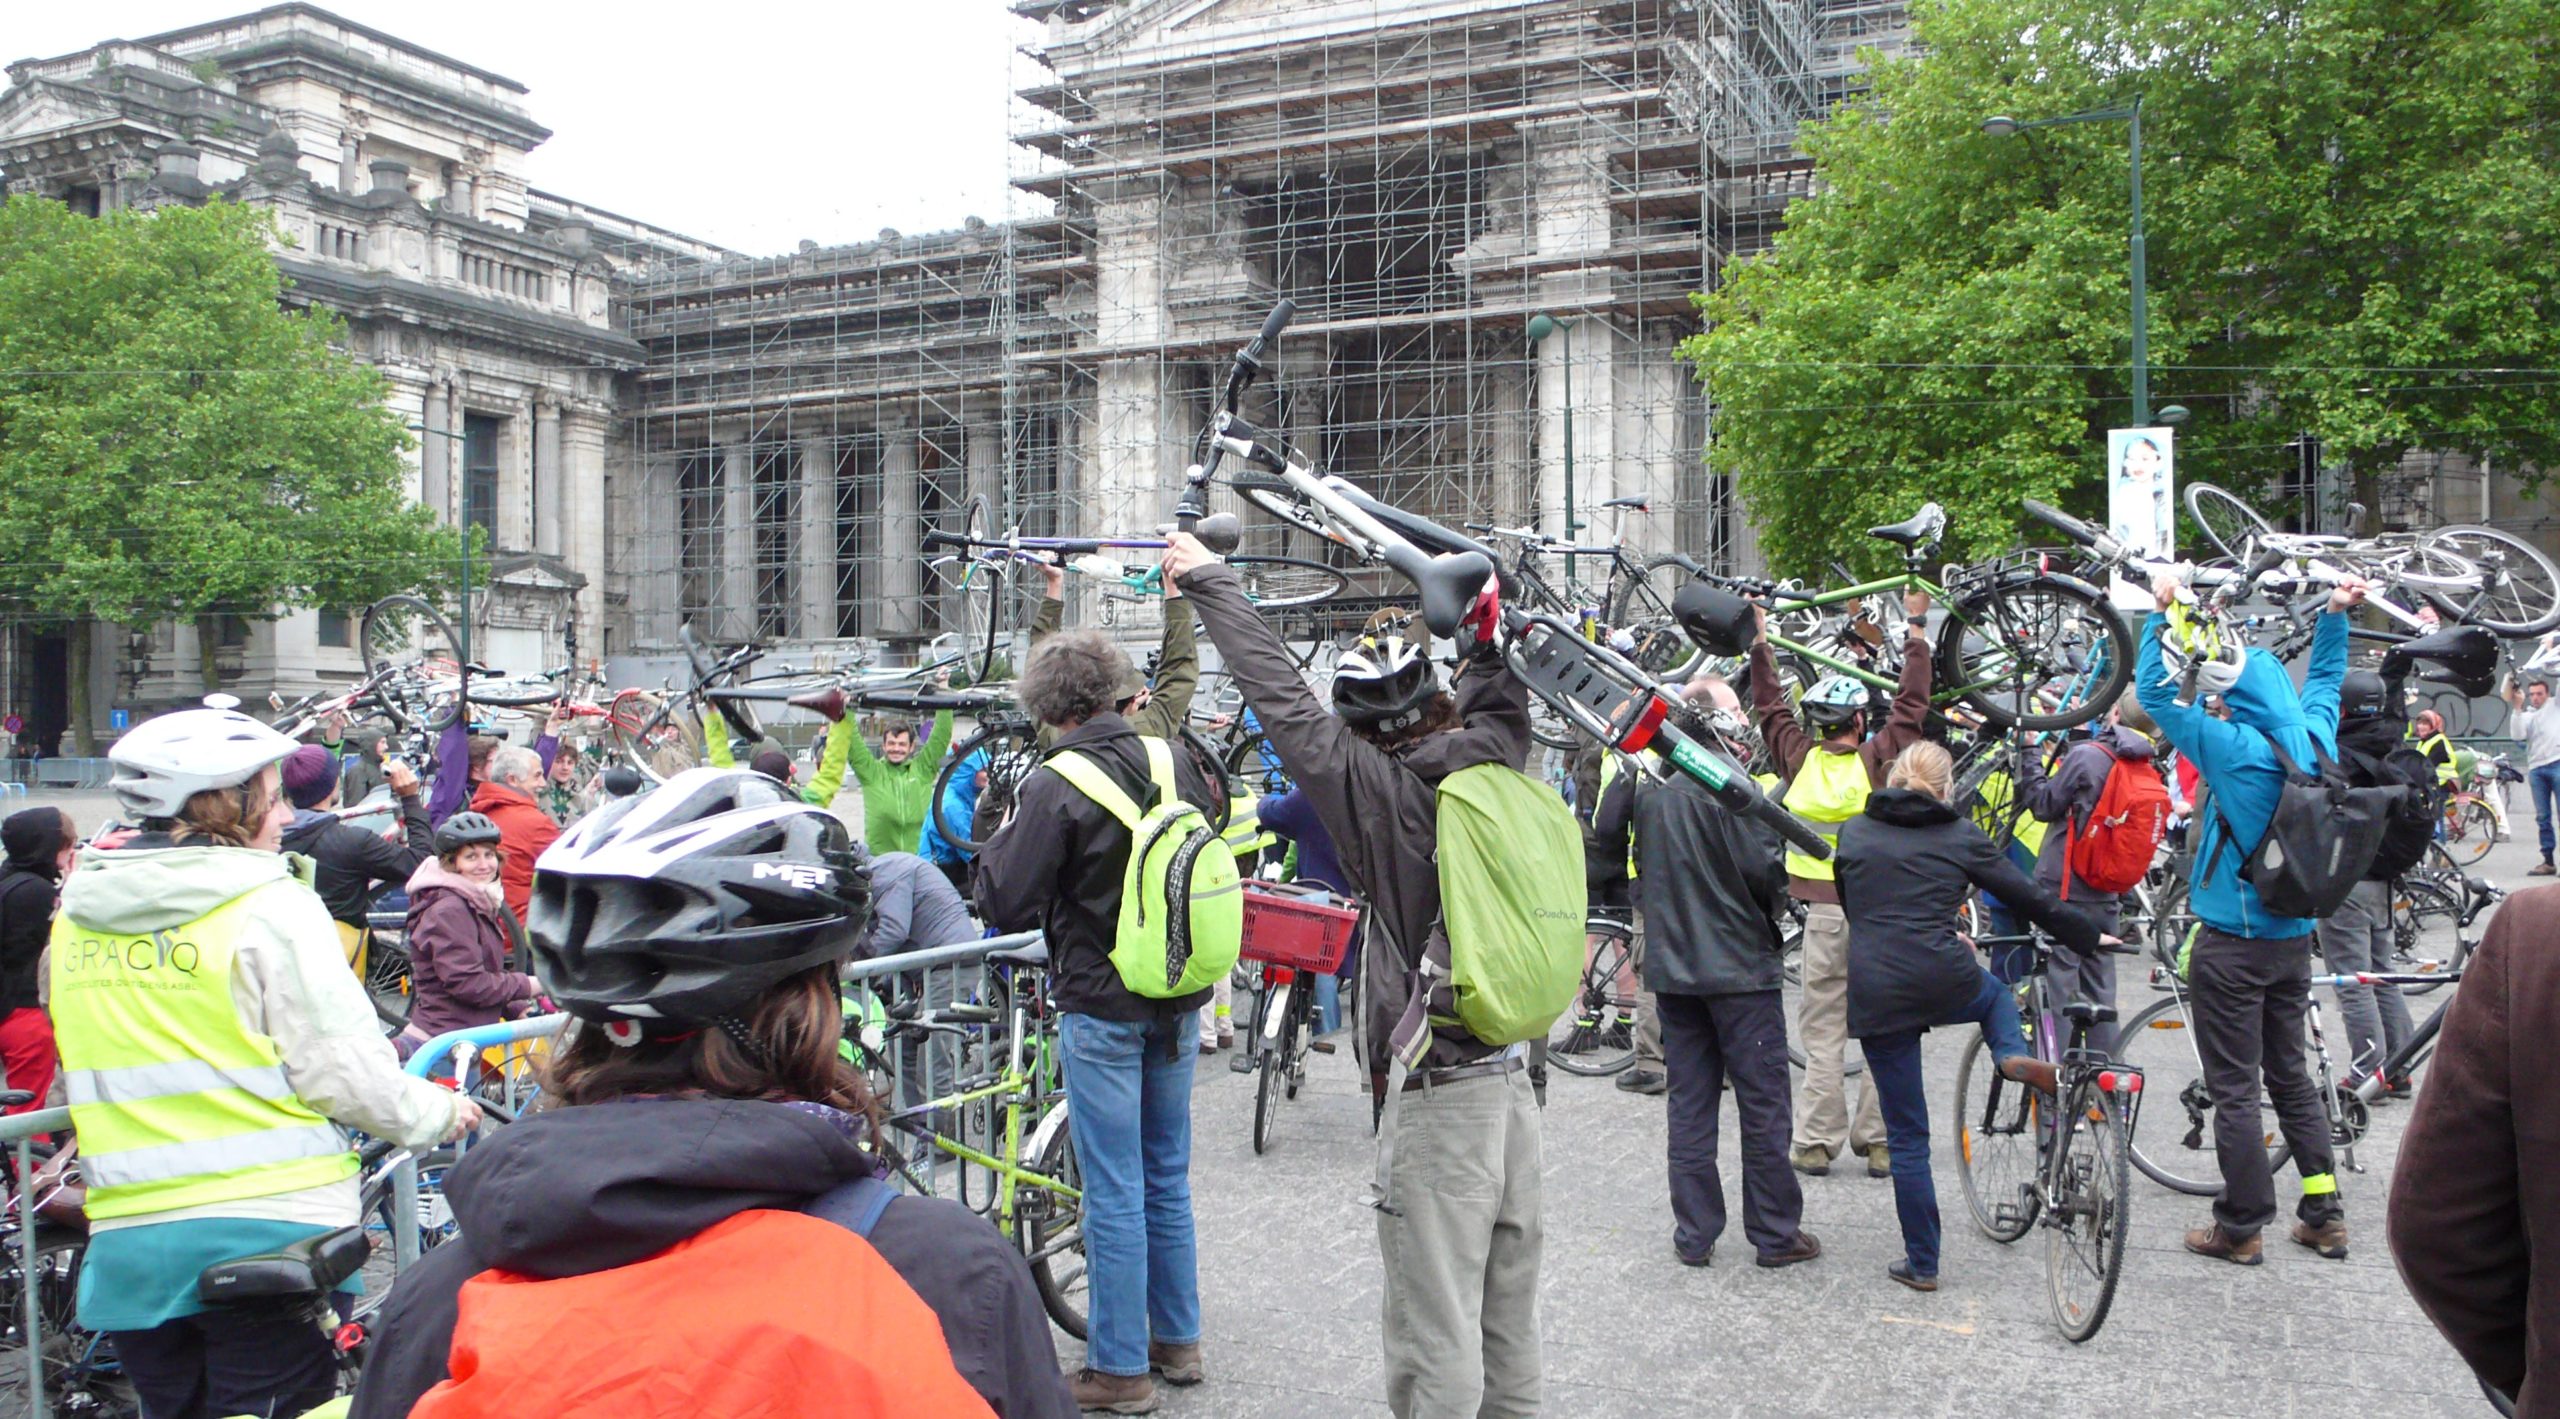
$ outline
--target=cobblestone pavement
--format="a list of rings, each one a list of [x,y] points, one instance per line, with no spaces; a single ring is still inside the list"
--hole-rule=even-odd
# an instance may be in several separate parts
[[[2384,1106],[2357,1157],[2367,1171],[2341,1176],[2354,1239],[2347,1261],[2327,1261],[2284,1240],[2296,1175],[2279,1175],[2287,1215],[2268,1232],[2267,1264],[2245,1269],[2184,1254],[2180,1233],[2209,1219],[2207,1200],[2176,1195],[2135,1174],[2133,1228],[2119,1295],[2102,1332],[2085,1346],[2063,1341],[2049,1320],[2041,1228],[2010,1247],[1989,1242],[1969,1221],[1945,1112],[1964,1032],[1945,1030],[1926,1043],[1945,1246],[1940,1292],[1922,1296],[1892,1285],[1882,1272],[1901,1253],[1890,1188],[1853,1165],[1805,1182],[1805,1223],[1825,1244],[1821,1260],[1779,1272],[1755,1269],[1740,1234],[1732,1109],[1724,1109],[1726,1188],[1737,1213],[1712,1269],[1686,1269],[1671,1255],[1662,1102],[1558,1073],[1544,1117],[1546,1247],[1541,1289],[1547,1416],[1722,1416],[1892,1419],[2029,1414],[2038,1404],[2115,1416],[2473,1416],[2487,1412],[2468,1373],[2406,1297],[2382,1240],[2386,1190],[2409,1106]],[[1359,1200],[1372,1164],[1366,1110],[1347,1051],[1314,1059],[1308,1091],[1282,1109],[1268,1155],[1250,1151],[1253,1081],[1206,1057],[1195,1086],[1194,1178],[1210,1383],[1165,1395],[1171,1417],[1384,1415],[1379,1344],[1380,1279],[1373,1216]],[[2484,865],[2502,885],[2524,887],[2531,851],[2507,844]],[[2122,994],[2128,1016],[2148,998],[2128,959]],[[1061,1336],[1060,1356],[1074,1365],[1082,1347]]]

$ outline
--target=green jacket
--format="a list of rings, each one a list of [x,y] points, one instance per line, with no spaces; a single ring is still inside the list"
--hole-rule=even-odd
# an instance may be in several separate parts
[[[877,757],[859,733],[847,733],[851,769],[862,789],[865,818],[865,843],[872,856],[887,852],[917,853],[936,776],[953,738],[953,714],[947,710],[936,713],[928,740],[902,764],[892,765]],[[837,730],[851,731],[851,719],[838,724]]]
[[[799,791],[804,802],[823,807],[831,805],[841,788],[848,764],[849,746],[861,743],[853,721],[848,717],[831,726],[821,752],[819,765],[810,782]],[[716,708],[706,709],[703,720],[706,757],[712,767],[735,768],[731,731]]]
[[[1165,623],[1153,693],[1145,707],[1125,717],[1131,728],[1142,735],[1173,741],[1185,726],[1200,677],[1194,621],[1186,600],[1176,597],[1164,602]],[[1031,643],[1034,654],[1041,643],[1062,628],[1064,606],[1062,601],[1043,598],[1031,627]],[[1056,740],[1056,730],[1044,724],[1038,731],[1038,741],[1044,750]]]

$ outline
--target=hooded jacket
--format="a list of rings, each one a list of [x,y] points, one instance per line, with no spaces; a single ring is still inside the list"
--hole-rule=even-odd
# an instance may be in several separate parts
[[[38,965],[49,936],[58,892],[57,857],[67,840],[66,821],[59,809],[37,808],[14,813],[0,823],[0,848],[6,848],[5,868],[0,868],[0,1015],[39,1006]]]
[[[1361,738],[1315,698],[1280,640],[1246,596],[1236,572],[1219,562],[1184,574],[1179,584],[1271,742],[1331,836],[1342,868],[1368,907],[1368,933],[1383,932],[1389,949],[1379,949],[1380,935],[1364,934],[1360,984],[1373,1089],[1384,1088],[1389,1040],[1407,1005],[1414,971],[1441,925],[1436,790],[1442,778],[1484,762],[1523,768],[1529,751],[1527,688],[1498,661],[1465,666],[1452,685],[1462,726],[1385,751]],[[1455,1025],[1435,1025],[1423,1068],[1438,1069],[1479,1061],[1503,1052]]]
[[[433,854],[433,831],[421,796],[413,794],[396,799],[405,839],[399,845],[346,821],[333,811],[299,809],[285,831],[281,848],[311,858],[315,865],[315,888],[333,919],[363,928],[376,883],[401,883]]]
[[[2282,664],[2263,650],[2249,650],[2238,682],[2224,698],[2232,719],[2216,720],[2199,704],[2178,705],[2178,681],[2166,671],[2160,644],[2167,618],[2155,612],[2144,626],[2135,672],[2136,696],[2172,744],[2195,763],[2212,804],[2200,810],[2195,840],[2196,878],[2189,897],[2200,920],[2231,936],[2288,941],[2312,934],[2316,920],[2274,916],[2239,873],[2246,856],[2266,834],[2282,788],[2285,773],[2267,741],[2272,737],[2297,764],[2309,769],[2317,752],[2335,757],[2340,692],[2348,661],[2347,617],[2325,612],[2318,620],[2299,696]]]
[[[2020,797],[2022,805],[2039,821],[2062,829],[2044,834],[2036,859],[2036,881],[2059,892],[2063,885],[2070,839],[2084,830],[2116,762],[2123,761],[2149,771],[2157,752],[2151,739],[2122,725],[2102,725],[2087,739],[2070,745],[2049,773],[2044,771],[2040,755],[2028,754],[2026,778]],[[2114,894],[2102,893],[2073,874],[2068,899],[2108,899]]]
[[[234,900],[255,897],[235,941],[230,994],[244,1026],[275,1041],[290,1090],[308,1106],[336,1123],[411,1147],[429,1145],[452,1130],[460,1096],[404,1074],[364,989],[347,967],[335,927],[307,883],[293,875],[286,856],[230,846],[128,847],[115,851],[83,850],[64,884],[56,938],[86,930],[121,936],[182,928]],[[358,1179],[353,1177],[301,1191],[93,1222],[92,1230],[213,1217],[248,1218],[340,1227],[357,1219]]]
[[[520,923],[526,917],[536,859],[560,836],[561,828],[526,792],[495,782],[482,782],[473,795],[469,808],[490,818],[500,830],[501,865],[500,882],[505,905]]]
[[[1778,990],[1781,984],[1780,932],[1775,922],[1789,908],[1781,841],[1768,826],[1730,812],[1683,774],[1658,784],[1637,773],[1622,773],[1598,796],[1585,868],[1595,885],[1625,880],[1632,838],[1637,874],[1633,889],[1647,932],[1642,984],[1657,993],[1707,996]]]
[[[1957,913],[1973,889],[1985,890],[2074,950],[2086,954],[2098,949],[2099,926],[2022,873],[1979,828],[1936,797],[1910,789],[1888,788],[1873,793],[1862,812],[1843,823],[1835,866],[1849,932],[1847,1015],[1849,1034],[1861,1038],[1920,1030],[1959,1019],[1980,991],[1984,971],[1975,951],[1957,933]]]
[[[869,915],[852,955],[859,960],[975,940],[981,934],[958,890],[943,873],[917,854],[885,853],[870,859]]]
[[[451,870],[437,857],[428,857],[407,880],[408,909],[406,943],[413,975],[410,1029],[430,1037],[511,1017],[514,1008],[540,994],[539,982],[529,974],[508,970],[505,962],[516,935],[496,882],[478,883]]]
[[[868,1156],[821,1114],[788,1104],[668,1097],[556,1108],[529,1116],[466,1153],[444,1184],[460,1230],[399,1278],[381,1312],[353,1408],[354,1419],[402,1419],[422,1395],[447,1376],[461,1287],[475,1275],[494,1268],[539,1278],[580,1276],[637,1263],[752,1208],[796,1211],[873,1167]],[[1077,1412],[1060,1371],[1047,1319],[1023,1255],[988,1223],[954,1201],[906,1196],[892,1201],[869,1236],[870,1243],[939,1318],[954,1365],[1002,1419],[1069,1419]],[[662,1355],[670,1382],[723,1363],[699,1335],[675,1332],[645,1309],[593,1317],[597,1345],[646,1347]],[[794,1314],[791,1296],[775,1296],[772,1325],[789,1326]],[[768,1413],[818,1412],[784,1402]]]

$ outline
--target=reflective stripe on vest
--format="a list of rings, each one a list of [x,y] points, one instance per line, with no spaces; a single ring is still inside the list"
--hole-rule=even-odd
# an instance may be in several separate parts
[[[1855,752],[1838,753],[1818,746],[1807,753],[1781,802],[1836,849],[1839,826],[1862,810],[1872,790],[1864,760]],[[1790,875],[1813,880],[1833,880],[1834,872],[1831,860],[1813,858],[1790,846],[1785,855],[1785,868]]]
[[[2011,816],[2011,840],[2025,849],[2030,857],[2039,855],[2049,825],[2036,818],[2022,806],[2012,808],[2015,796],[2011,778],[2005,770],[1995,770],[1982,781],[1973,817],[1974,823],[1997,842],[2001,832],[2003,815]]]
[[[1262,828],[1258,818],[1259,798],[1251,795],[1241,795],[1230,800],[1227,826],[1221,836],[1240,861],[1260,853],[1278,842],[1276,834]]]
[[[1599,777],[1598,798],[1604,801],[1608,791],[1621,771],[1619,756],[1613,752],[1604,752]],[[1630,828],[1627,858],[1627,876],[1631,882],[1639,876],[1634,841],[1634,820],[1631,810],[1629,822]],[[1595,801],[1594,816],[1596,821],[1597,805]]]
[[[137,1216],[322,1186],[354,1175],[358,1163],[342,1132],[292,1093],[275,1041],[246,1027],[231,997],[231,978],[238,933],[259,918],[251,892],[193,922],[148,934],[122,935],[92,930],[65,916],[56,921],[51,938],[51,1010],[93,1218]]]

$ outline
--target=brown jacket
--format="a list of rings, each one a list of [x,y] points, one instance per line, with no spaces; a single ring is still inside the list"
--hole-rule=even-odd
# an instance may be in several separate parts
[[[2560,1094],[2549,1086],[2560,1073],[2560,884],[2516,893],[2498,910],[2445,1016],[2440,1043],[2401,1147],[2390,1199],[2387,1234],[2400,1272],[2413,1297],[2480,1378],[2516,1398],[2523,1419],[2560,1418]]]
[[[1922,736],[1932,697],[1931,649],[1919,622],[1913,621],[1904,651],[1900,675],[1887,720],[1856,751],[1865,765],[1871,787],[1881,787],[1892,759]],[[1754,716],[1779,777],[1791,783],[1809,753],[1828,752],[1800,723],[1780,678],[1769,641],[1756,638],[1749,650],[1749,674]],[[1789,893],[1801,902],[1838,903],[1836,882],[1788,875]]]

